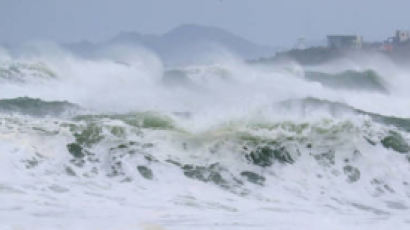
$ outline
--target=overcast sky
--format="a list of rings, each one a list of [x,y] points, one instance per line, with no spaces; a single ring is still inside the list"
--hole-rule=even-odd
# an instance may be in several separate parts
[[[329,33],[341,33],[360,34],[364,36],[366,40],[381,40],[392,35],[393,31],[399,28],[410,29],[410,0],[404,0],[0,0],[0,41],[11,43],[32,40],[52,40],[63,42],[86,40],[97,41],[107,39],[122,31],[135,31],[145,33],[163,33],[181,24],[196,24],[216,26],[223,28],[256,42],[274,46],[291,46],[300,37],[304,37],[309,40],[319,40]]]

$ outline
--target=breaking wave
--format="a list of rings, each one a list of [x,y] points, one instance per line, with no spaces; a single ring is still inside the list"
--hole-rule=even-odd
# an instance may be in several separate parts
[[[68,55],[57,59],[53,57],[41,57],[41,67],[37,69],[40,60],[9,56],[6,72],[0,72],[0,159],[0,196],[4,197],[0,205],[0,217],[6,228],[16,226],[27,229],[34,226],[43,229],[93,229],[107,227],[131,229],[270,229],[275,225],[279,229],[387,229],[392,226],[404,230],[410,221],[407,215],[410,207],[410,125],[407,95],[376,70],[361,72],[351,70],[335,74],[324,70],[313,72],[292,64],[270,67],[244,64],[235,60],[225,60],[212,65],[183,67],[165,69],[154,55],[103,56],[97,59],[82,59]],[[27,63],[22,65],[9,63]]]
[[[15,114],[35,116],[42,116],[40,117],[49,116],[60,116],[65,114],[68,116],[80,111],[80,107],[74,104],[70,103],[66,101],[53,101],[51,102],[43,101],[39,99],[35,99],[27,97],[18,97],[20,98],[6,99],[0,99],[0,113],[5,114]]]
[[[347,71],[340,73],[336,74],[332,74],[316,72],[306,72],[306,77],[307,79],[315,82],[319,82],[324,85],[336,89],[341,88],[355,90],[368,90],[373,91],[388,92],[387,88],[383,82],[383,80],[375,71],[369,70],[362,72],[358,72],[349,70],[351,71]]]

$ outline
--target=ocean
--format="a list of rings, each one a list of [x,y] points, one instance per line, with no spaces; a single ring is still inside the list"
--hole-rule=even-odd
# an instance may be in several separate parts
[[[169,67],[153,54],[140,50],[134,52],[121,50],[90,58],[80,57],[56,48],[46,50],[32,50],[15,55],[0,49],[0,229],[54,229],[229,230],[249,229],[284,230],[314,229],[319,230],[359,230],[410,229],[410,111],[409,70],[380,56],[337,61],[319,66],[304,67],[292,62],[269,65],[250,64],[232,57],[217,58],[211,63]]]

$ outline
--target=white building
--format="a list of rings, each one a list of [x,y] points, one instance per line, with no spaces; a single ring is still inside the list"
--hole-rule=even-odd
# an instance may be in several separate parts
[[[363,40],[361,36],[355,35],[328,35],[327,38],[328,42],[328,46],[329,48],[338,49],[358,49],[362,48],[362,46]]]
[[[410,31],[398,30],[397,30],[394,37],[393,38],[394,43],[398,44],[406,42],[410,40]]]

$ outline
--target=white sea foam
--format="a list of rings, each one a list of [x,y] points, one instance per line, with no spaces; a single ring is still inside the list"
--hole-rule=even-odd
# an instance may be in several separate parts
[[[405,87],[407,71],[390,63],[383,68],[384,61],[377,60],[357,62],[361,70],[372,69],[387,82],[388,93],[380,92],[329,88],[319,82],[307,81],[303,76],[303,68],[293,64],[283,64],[268,68],[244,63],[233,58],[216,61],[212,64],[180,67],[169,84],[164,79],[170,74],[157,57],[145,50],[129,50],[122,47],[112,48],[91,59],[81,58],[68,54],[57,47],[57,51],[13,56],[6,54],[0,60],[5,69],[15,66],[29,67],[41,63],[42,69],[19,82],[6,79],[0,86],[0,98],[32,97],[48,101],[69,101],[84,108],[77,117],[55,116],[36,117],[29,114],[1,113],[0,133],[0,229],[179,229],[392,229],[407,229],[409,224],[410,193],[408,145],[410,138],[406,119],[397,119],[389,116],[408,117],[410,113]],[[315,71],[332,72],[325,68],[345,70],[342,64],[317,67]],[[54,77],[44,80],[42,73],[53,73]],[[12,103],[11,109],[24,105],[21,101]],[[22,77],[17,70],[15,77]]]

